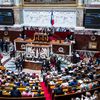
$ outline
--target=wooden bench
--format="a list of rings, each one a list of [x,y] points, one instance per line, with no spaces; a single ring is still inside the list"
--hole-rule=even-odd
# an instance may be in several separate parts
[[[53,96],[53,100],[71,100],[71,98],[80,97],[81,97],[82,94],[86,95],[84,94],[87,92],[91,92],[92,95],[94,91],[97,90],[100,92],[100,87],[98,87],[93,89],[92,89],[88,91],[81,92],[77,93],[72,93],[64,95],[55,95]]]
[[[0,97],[0,100],[45,100],[47,99],[43,96],[41,97]]]

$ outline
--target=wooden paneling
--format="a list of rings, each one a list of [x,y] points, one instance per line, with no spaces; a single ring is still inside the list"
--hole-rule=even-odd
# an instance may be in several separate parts
[[[16,42],[16,50],[21,51],[26,51],[26,44],[28,43],[24,42]]]
[[[100,51],[100,36],[95,36],[96,38],[97,39],[93,42],[97,42],[97,49],[89,49],[89,42],[93,41],[91,39],[91,35],[83,35],[75,34],[75,38],[76,42],[74,46],[74,49],[79,50],[89,50]]]
[[[4,31],[0,31],[0,39],[3,39],[5,37],[9,37],[10,39],[10,41],[12,41],[18,37],[20,33],[23,33],[20,31],[8,31],[8,35],[6,35],[5,36]]]
[[[53,45],[52,48],[53,53],[58,54],[70,55],[69,54],[69,45]]]
[[[75,38],[76,42],[74,46],[74,49],[79,50],[93,50],[94,49],[92,49],[87,48],[89,47],[89,42],[91,42],[91,35],[85,35],[75,34]],[[18,37],[20,33],[21,34],[23,32],[19,31],[10,31],[9,30],[8,35],[4,35],[4,31],[0,31],[0,39],[6,37],[10,37],[11,42],[12,41]],[[94,50],[95,51],[100,51],[100,41],[99,43],[100,39],[100,36],[98,35],[96,35],[96,40],[93,42],[97,42],[97,49],[95,49]],[[30,39],[30,36],[33,40],[34,36],[34,32],[31,32],[25,31],[25,35],[26,33],[28,38],[29,37]],[[64,37],[66,36],[64,35],[63,35]]]
[[[41,70],[41,64],[40,63],[36,63],[28,61],[26,62],[25,60],[24,64],[24,68],[26,68],[34,70]]]

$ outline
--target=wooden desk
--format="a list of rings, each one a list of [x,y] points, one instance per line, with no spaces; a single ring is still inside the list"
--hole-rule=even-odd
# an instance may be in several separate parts
[[[28,56],[29,55],[33,57],[31,58],[37,58],[40,59],[38,58],[44,59],[45,59],[45,58],[50,56],[51,48],[52,47],[48,44],[26,44],[26,55]]]
[[[15,50],[20,51],[21,51],[25,52],[26,50],[26,44],[28,44],[32,43],[33,40],[29,39],[23,40],[25,39],[19,38],[15,39],[14,42]]]
[[[34,36],[34,41],[43,42],[48,42],[48,35],[43,33],[35,33]]]
[[[37,62],[30,61],[26,60],[25,62],[24,60],[24,68],[26,68],[34,70],[41,70],[41,63]]]
[[[4,96],[6,97],[0,97],[0,100],[45,100],[47,99],[43,96],[39,97],[10,97]]]

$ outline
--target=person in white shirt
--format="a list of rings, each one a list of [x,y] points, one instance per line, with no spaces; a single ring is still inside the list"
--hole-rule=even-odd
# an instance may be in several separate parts
[[[22,96],[26,96],[24,97],[28,96],[27,97],[31,96],[34,97],[34,93],[31,92],[30,88],[27,87],[25,91],[22,92]]]
[[[69,85],[67,80],[63,80],[62,84],[59,86],[63,87],[67,87]]]

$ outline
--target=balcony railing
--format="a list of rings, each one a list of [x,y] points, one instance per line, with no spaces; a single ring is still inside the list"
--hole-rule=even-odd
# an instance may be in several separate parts
[[[24,4],[76,4],[77,2],[77,0],[24,0]]]

